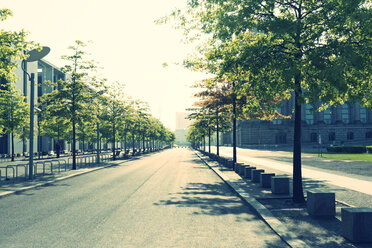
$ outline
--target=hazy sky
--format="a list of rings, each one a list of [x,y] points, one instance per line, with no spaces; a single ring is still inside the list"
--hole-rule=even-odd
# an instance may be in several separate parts
[[[0,0],[0,8],[10,8],[15,15],[2,24],[2,28],[16,30],[24,29],[30,32],[29,39],[51,48],[51,52],[45,59],[57,66],[62,66],[63,62],[59,56],[69,53],[67,47],[77,40],[87,41],[92,40],[89,51],[94,59],[104,68],[102,75],[111,82],[118,81],[126,85],[126,92],[131,96],[149,103],[153,115],[161,119],[165,125],[173,129],[175,125],[175,112],[181,112],[193,104],[191,84],[196,81],[206,77],[202,74],[188,71],[180,66],[174,65],[174,62],[181,62],[192,50],[191,46],[181,43],[182,36],[181,31],[175,30],[169,25],[154,25],[154,20],[166,15],[176,8],[182,8],[187,0],[62,0]],[[163,62],[167,62],[169,66],[165,68],[161,67]]]

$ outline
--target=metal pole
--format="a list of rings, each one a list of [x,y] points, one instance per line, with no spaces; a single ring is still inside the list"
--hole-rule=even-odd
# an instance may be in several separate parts
[[[235,82],[233,82],[233,163],[236,163],[237,161],[236,141],[236,103],[235,86]]]
[[[31,73],[30,80],[31,81],[30,88],[31,86],[30,93],[30,127],[29,146],[29,179],[32,179],[33,177],[33,163],[34,149],[33,145],[34,129],[34,73]]]
[[[99,123],[98,119],[99,117],[97,114],[97,164],[101,163],[100,162],[100,138]]]

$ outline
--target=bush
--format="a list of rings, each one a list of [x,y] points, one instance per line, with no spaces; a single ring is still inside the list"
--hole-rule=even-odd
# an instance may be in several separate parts
[[[365,146],[329,146],[328,148],[327,146],[327,151],[333,153],[366,153],[367,151],[367,147]],[[371,146],[369,151],[372,152],[372,148]]]

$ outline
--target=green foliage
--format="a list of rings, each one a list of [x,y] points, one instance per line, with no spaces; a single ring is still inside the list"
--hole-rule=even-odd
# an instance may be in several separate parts
[[[26,41],[28,33],[24,30],[18,31],[9,31],[2,29],[0,31],[0,79],[9,82],[13,83],[16,81],[16,77],[14,73],[14,69],[18,66],[18,61],[22,60],[27,58],[27,54],[26,56],[24,52],[38,46],[34,42]],[[12,15],[11,10],[7,9],[0,9],[0,22],[5,20]]]
[[[367,153],[372,154],[372,146],[366,146]]]
[[[164,22],[175,19],[178,27],[183,28],[191,40],[197,36],[206,38],[207,42],[198,50],[199,54],[186,61],[186,65],[195,69],[214,73],[221,79],[238,84],[239,89],[232,87],[232,98],[244,99],[243,114],[249,117],[257,118],[261,115],[265,118],[273,118],[277,106],[293,92],[295,105],[294,146],[294,201],[304,202],[301,177],[301,105],[306,102],[315,106],[320,101],[324,104],[333,105],[347,100],[358,101],[368,108],[372,108],[371,79],[371,44],[372,16],[370,0],[319,1],[301,0],[265,0],[229,0],[225,1],[207,0],[189,0],[187,9],[174,11],[169,18],[160,20]]]
[[[24,138],[26,137],[25,133],[26,129],[25,128],[29,122],[29,105],[24,102],[25,97],[10,83],[9,84],[1,86],[0,91],[0,137],[4,135],[11,134],[12,154],[12,161],[14,161],[14,137],[20,137]]]
[[[29,122],[29,108],[28,104],[24,102],[25,97],[21,93],[20,91],[16,90],[12,84],[8,84],[5,89],[0,89],[0,135],[13,134],[17,137],[20,137],[23,133],[23,128],[27,126]]]

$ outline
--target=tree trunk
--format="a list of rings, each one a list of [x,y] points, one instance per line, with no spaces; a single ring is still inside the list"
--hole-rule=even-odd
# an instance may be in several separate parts
[[[73,117],[72,124],[73,128],[72,132],[73,130],[72,137],[73,135],[72,140],[72,153],[73,157],[72,166],[72,170],[76,170],[77,169],[76,164],[76,133],[75,120]]]
[[[206,149],[206,144],[204,143],[206,143],[205,139],[205,135],[203,135],[203,150],[205,153]]]
[[[125,128],[124,135],[124,152],[126,155],[127,147],[127,132]]]
[[[233,163],[236,163],[237,161],[236,141],[236,99],[235,92],[234,90],[233,97]],[[235,88],[235,84],[233,81],[233,91]]]
[[[96,122],[97,130],[97,152],[96,157],[97,155],[96,161],[98,165],[100,162],[100,135],[99,126],[99,122],[97,119],[97,124]],[[98,119],[98,115],[97,114],[97,118]]]
[[[209,126],[208,133],[208,150],[210,154],[211,152],[211,129]]]
[[[134,157],[135,153],[135,138],[133,133],[132,135],[132,154]]]
[[[142,139],[143,153],[144,153],[146,149],[145,148],[145,135],[144,133]]]
[[[216,153],[219,158],[219,116],[218,107],[216,110],[216,133],[217,145],[216,143],[217,147],[217,151]]]
[[[14,134],[12,131],[11,136],[12,150],[11,162],[12,161],[16,160],[15,159],[14,144]]]
[[[116,139],[115,134],[116,133],[115,130],[116,132],[115,127],[115,123],[113,123],[113,140],[112,144],[113,148],[112,146],[113,156],[113,160],[116,160],[116,151],[115,147],[116,149],[115,145],[116,147],[116,142],[115,137]]]
[[[299,78],[296,77],[295,80],[296,89],[295,90],[295,116],[293,150],[293,201],[297,203],[301,203],[305,202],[303,191],[302,183],[301,160],[301,105],[299,101],[302,94],[300,82]]]

